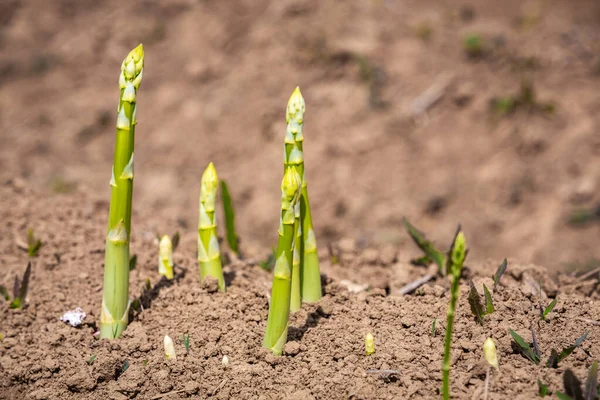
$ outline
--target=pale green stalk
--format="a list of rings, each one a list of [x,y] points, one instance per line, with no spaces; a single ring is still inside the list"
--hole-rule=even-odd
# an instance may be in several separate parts
[[[198,244],[198,258],[200,269],[201,280],[208,276],[215,277],[218,281],[219,290],[225,292],[226,290],[221,261],[219,245],[217,237],[216,218],[215,210],[217,193],[219,182],[216,169],[211,161],[203,174],[201,182],[199,213]]]
[[[295,168],[287,168],[281,186],[282,195],[280,225],[278,231],[279,236],[277,248],[273,282],[268,317],[263,346],[271,350],[273,354],[280,355],[287,339],[288,323],[290,309],[291,287],[293,256],[292,244],[295,236],[295,208],[300,196],[301,179]]]
[[[447,313],[447,324],[445,336],[445,344],[442,370],[443,372],[443,385],[442,392],[444,400],[450,400],[450,390],[451,348],[453,325],[455,313],[456,305],[460,295],[460,280],[463,264],[467,254],[465,237],[459,227],[448,255],[447,260],[447,266],[446,270],[451,281],[450,296],[450,301]]]
[[[116,140],[111,180],[111,196],[107,237],[106,242],[103,299],[100,320],[100,338],[118,338],[126,328],[128,323],[129,297],[128,293],[129,283],[129,250],[133,181],[134,142],[136,119],[136,103],[137,93],[143,76],[144,58],[143,48],[141,44],[127,55],[122,64],[119,81],[120,91],[120,96],[116,126]]]
[[[298,289],[302,302],[317,302],[322,296],[320,272],[316,241],[313,227],[304,166],[303,145],[303,123],[305,108],[305,102],[298,86],[290,97],[286,110],[286,119],[287,125],[285,141],[284,169],[290,166],[295,166],[302,179],[302,190],[298,208],[300,224],[298,229],[299,239],[295,243],[295,247],[298,248],[300,270],[297,275],[292,270],[292,285],[294,292]],[[292,312],[300,308],[300,300],[292,293]],[[298,283],[293,279],[296,275],[301,276]]]

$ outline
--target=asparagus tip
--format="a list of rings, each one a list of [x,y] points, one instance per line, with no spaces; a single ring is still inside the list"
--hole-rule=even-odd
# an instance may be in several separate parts
[[[492,338],[487,338],[483,346],[483,348],[484,356],[487,362],[493,367],[497,369],[499,368],[498,362],[496,348],[495,344]]]
[[[165,335],[164,340],[164,344],[165,356],[167,360],[176,360],[176,355],[174,347],[173,340],[167,335]]]
[[[374,353],[375,352],[374,339],[373,335],[369,332],[366,336],[365,341],[365,345],[366,355],[370,355]]]

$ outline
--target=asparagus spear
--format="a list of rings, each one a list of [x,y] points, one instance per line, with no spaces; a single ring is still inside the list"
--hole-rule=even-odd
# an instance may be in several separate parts
[[[217,172],[211,161],[202,176],[200,193],[199,216],[198,243],[198,258],[200,269],[201,281],[207,276],[215,277],[218,281],[218,286],[221,291],[226,291],[220,256],[220,251],[217,236],[215,207],[218,187],[219,183]]]
[[[100,322],[100,338],[117,338],[127,326],[128,320],[129,299],[128,295],[129,279],[129,247],[133,183],[134,135],[136,121],[136,103],[137,91],[142,80],[144,63],[144,52],[141,44],[127,54],[122,64],[119,80],[120,96],[116,126],[116,141],[111,180],[111,197],[106,245],[103,298]]]
[[[298,291],[303,302],[316,302],[322,297],[319,263],[317,252],[316,238],[314,232],[308,194],[304,167],[303,146],[303,123],[305,108],[305,102],[298,86],[289,99],[286,111],[286,119],[287,125],[285,141],[284,169],[294,165],[302,179],[302,187],[301,198],[298,206],[300,225],[298,229],[299,238],[295,243],[294,247],[298,249],[300,270],[297,274],[292,269],[292,312],[300,308],[300,300],[293,294]],[[296,275],[300,276],[299,283],[294,279]]]
[[[451,346],[453,325],[456,306],[460,293],[460,280],[463,264],[467,254],[465,237],[459,226],[452,245],[449,251],[446,261],[446,270],[449,276],[451,283],[450,294],[451,294],[449,306],[447,312],[447,323],[442,371],[443,371],[443,385],[442,392],[444,400],[450,399],[450,382],[449,378],[450,374]]]
[[[276,254],[276,259],[269,311],[263,346],[272,350],[273,354],[280,355],[287,338],[291,291],[291,267],[293,262],[292,243],[294,239],[295,211],[295,205],[299,200],[300,195],[301,179],[295,168],[291,167],[285,171],[281,186],[282,193],[280,226],[278,230],[279,236]]]
[[[168,235],[164,235],[161,239],[159,245],[159,274],[166,277],[168,280],[173,279],[174,274],[173,271],[173,260],[172,256],[173,250],[173,246],[171,241]]]

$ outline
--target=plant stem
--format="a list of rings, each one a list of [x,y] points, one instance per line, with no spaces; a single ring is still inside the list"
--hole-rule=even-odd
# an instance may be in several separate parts
[[[173,250],[173,246],[171,241],[168,235],[164,235],[161,239],[159,243],[159,265],[158,269],[160,275],[165,276],[168,280],[173,279],[174,275],[173,269],[173,265],[174,265],[172,256]]]
[[[290,268],[293,264],[292,245],[295,233],[295,207],[300,195],[301,178],[295,169],[291,167],[286,170],[281,187],[282,193],[280,226],[278,230],[279,236],[276,254],[276,260],[269,312],[263,346],[272,350],[273,354],[280,355],[287,338],[288,323],[290,307],[292,272]]]
[[[293,289],[292,300],[292,312],[300,308],[300,301],[295,294],[297,290],[302,301],[309,302],[317,302],[322,296],[320,272],[316,241],[313,227],[304,166],[303,147],[303,121],[305,109],[305,102],[298,86],[290,97],[286,110],[286,119],[287,125],[285,143],[284,170],[290,166],[295,166],[302,179],[302,189],[298,212],[300,224],[298,231],[299,239],[294,243],[294,247],[298,248],[300,272],[296,273],[292,269],[292,285]],[[294,279],[299,275],[299,283]]]
[[[116,127],[116,140],[111,181],[111,198],[109,214],[108,231],[106,241],[103,299],[100,321],[100,338],[117,338],[127,326],[128,322],[129,299],[128,295],[129,279],[129,247],[133,183],[134,135],[136,121],[136,96],[143,76],[144,58],[143,48],[141,44],[127,55],[122,64],[119,81],[120,91],[120,97]]]
[[[465,237],[459,226],[447,258],[447,271],[451,282],[450,295],[450,302],[447,313],[447,324],[445,336],[445,342],[443,364],[442,368],[443,374],[443,385],[442,392],[444,400],[450,400],[450,372],[452,332],[456,306],[460,293],[460,280],[462,268],[467,253]]]
[[[218,286],[221,291],[226,291],[220,255],[219,243],[217,238],[216,219],[216,215],[215,211],[217,191],[219,186],[219,182],[216,169],[211,161],[203,174],[201,183],[199,213],[198,244],[198,258],[200,269],[201,280],[208,276],[215,277],[218,281]]]

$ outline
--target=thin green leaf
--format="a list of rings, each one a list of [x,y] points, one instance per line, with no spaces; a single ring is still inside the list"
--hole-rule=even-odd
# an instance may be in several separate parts
[[[584,399],[583,394],[581,390],[581,383],[571,370],[567,369],[563,376],[563,382],[566,394],[572,398],[576,400],[580,400]]]
[[[88,366],[89,365],[93,365],[92,364],[97,357],[96,355],[92,355],[87,361]]]
[[[183,340],[186,351],[186,354],[189,354],[190,342],[190,337],[189,333],[186,333],[185,335],[184,333]]]
[[[10,304],[10,308],[21,308],[25,300],[27,294],[29,283],[31,272],[31,263],[29,261],[22,279],[20,282],[18,290],[14,291],[19,293],[13,300],[14,301]],[[16,289],[16,285],[15,288]]]
[[[538,378],[537,382],[538,386],[538,394],[540,397],[544,397],[548,395],[549,393],[549,384],[543,384]]]
[[[480,297],[478,292],[474,285],[472,280],[469,280],[469,286],[470,288],[468,298],[468,302],[469,302],[472,314],[476,317],[477,322],[481,325],[483,325],[483,320],[484,312]]]
[[[180,234],[178,230],[172,237],[171,239],[172,245],[172,250],[174,253],[179,244],[180,240]]]
[[[557,298],[555,298],[544,310],[542,316],[543,314],[543,318],[541,319],[545,320],[547,316],[554,308],[557,302]]]
[[[598,363],[599,362],[595,361],[590,368],[586,381],[584,391],[585,391],[584,396],[584,400],[596,400],[598,395]]]
[[[559,391],[555,392],[556,397],[560,400],[574,400],[573,398],[561,392],[557,392]]]
[[[485,301],[485,309],[486,307],[485,314],[487,315],[492,314],[495,310],[493,303],[491,294],[485,284],[483,284],[484,293]]]
[[[403,222],[409,234],[417,246],[432,260],[439,266],[441,273],[443,270],[446,258],[444,254],[440,251],[436,249],[432,242],[426,239],[425,235],[412,225],[409,222],[406,218],[403,218]]]
[[[424,256],[417,258],[411,259],[410,262],[412,265],[419,266],[427,266],[434,262],[429,256],[425,255]]]
[[[559,355],[555,350],[552,350],[550,358],[548,360],[547,366],[553,368],[557,368],[559,363],[572,353],[586,338],[589,332],[585,332],[580,338],[578,338],[574,344],[568,347],[563,349]]]
[[[540,359],[541,359],[541,355],[538,342],[537,341],[534,329],[532,327],[531,329],[532,337],[532,341],[533,351],[537,358]]]
[[[432,323],[431,332],[431,336],[434,337],[435,337],[436,333],[436,326],[437,318],[434,318],[433,322]]]
[[[0,286],[0,295],[7,301],[9,301],[10,297],[7,290],[5,286],[1,285]]]
[[[224,209],[225,218],[226,224],[226,231],[227,241],[231,250],[235,253],[239,255],[239,247],[238,249],[239,238],[236,232],[235,227],[235,214],[232,201],[228,187],[227,183],[223,180],[221,180],[221,186],[222,198]]]
[[[530,346],[524,339],[511,329],[508,330],[513,339],[520,349],[524,356],[537,365],[540,361],[539,359],[533,351]]]
[[[135,254],[130,258],[129,265],[129,271],[131,271],[135,269],[137,264],[137,254]]]
[[[494,291],[496,291],[496,288],[502,276],[506,270],[507,266],[507,259],[504,259],[500,266],[498,268],[496,272],[493,277],[494,285]]]
[[[30,228],[28,231],[28,255],[31,257],[35,257],[42,246],[42,244],[41,240],[35,238],[32,230]]]

